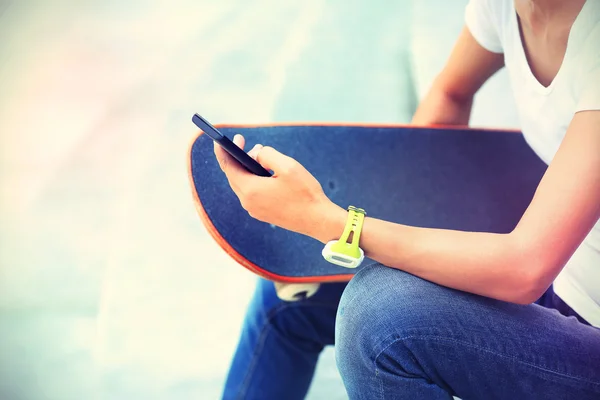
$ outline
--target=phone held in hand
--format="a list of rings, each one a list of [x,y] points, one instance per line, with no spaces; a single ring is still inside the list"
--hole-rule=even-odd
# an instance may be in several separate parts
[[[213,140],[250,172],[260,176],[269,177],[273,175],[265,169],[256,161],[247,154],[228,138],[220,132],[199,114],[195,114],[192,119],[193,123],[198,127]]]

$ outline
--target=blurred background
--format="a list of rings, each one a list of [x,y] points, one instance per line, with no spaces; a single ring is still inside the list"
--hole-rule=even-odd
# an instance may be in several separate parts
[[[466,0],[362,0],[256,0],[132,1],[0,0],[0,399],[218,399],[256,278],[235,264],[207,235],[196,213],[188,183],[186,152],[197,131],[190,118],[197,111],[214,123],[255,123],[313,121],[372,123],[406,123],[444,63],[461,28]],[[494,77],[477,97],[471,123],[478,126],[517,127],[516,118],[503,71]],[[346,399],[330,348],[322,354],[309,399]]]

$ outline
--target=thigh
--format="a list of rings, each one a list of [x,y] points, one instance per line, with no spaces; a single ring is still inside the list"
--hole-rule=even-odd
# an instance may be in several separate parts
[[[336,332],[338,364],[350,392],[366,387],[383,398],[409,398],[401,395],[403,391],[418,390],[426,385],[433,385],[445,393],[463,398],[509,399],[522,398],[597,398],[600,394],[600,329],[583,324],[574,317],[563,316],[558,311],[537,305],[519,305],[495,300],[443,287],[398,270],[378,265],[361,270],[347,287],[340,304]]]

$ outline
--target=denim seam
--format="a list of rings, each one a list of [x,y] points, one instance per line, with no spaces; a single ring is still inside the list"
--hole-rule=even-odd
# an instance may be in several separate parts
[[[253,354],[251,362],[243,382],[241,386],[239,394],[236,399],[242,400],[246,396],[247,392],[251,379],[250,379],[254,372],[258,363],[258,359],[263,349],[266,338],[270,329],[268,323],[261,329],[261,332],[259,338],[258,343]]]
[[[600,387],[600,382],[588,380],[583,378],[555,371],[546,367],[538,365],[518,359],[517,357],[505,355],[470,343],[438,336],[434,335],[410,335],[396,339],[380,351],[374,359],[375,367],[377,369],[378,358],[390,347],[400,341],[408,339],[426,340],[431,339],[439,341],[447,341],[473,348],[496,355],[500,357],[510,359],[517,362],[546,372],[555,374],[564,378],[568,378],[587,383]]]
[[[260,354],[263,350],[267,335],[271,329],[270,324],[277,314],[287,309],[304,306],[308,304],[301,304],[304,302],[300,301],[293,303],[285,303],[273,308],[273,309],[266,314],[267,319],[264,324],[263,328],[261,330],[257,345],[252,357],[248,371],[241,386],[239,395],[237,398],[241,400],[246,394],[250,381],[250,376],[254,373]],[[327,303],[313,302],[312,301],[311,306],[319,306],[334,309],[336,308]]]
[[[384,400],[384,388],[383,379],[378,379],[380,384],[379,386],[380,390],[380,399]],[[379,374],[379,370],[376,365],[375,369],[376,373],[376,376],[377,378]]]

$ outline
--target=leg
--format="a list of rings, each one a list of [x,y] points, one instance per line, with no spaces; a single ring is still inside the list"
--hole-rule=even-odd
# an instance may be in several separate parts
[[[272,282],[260,279],[253,299],[249,307],[242,331],[240,340],[234,356],[224,390],[223,399],[303,399],[308,391],[319,355],[325,345],[332,345],[334,340],[335,318],[340,297],[346,285],[345,283],[323,284],[315,295],[305,300],[293,302],[284,302],[278,298]]]
[[[507,303],[446,288],[403,272],[378,264],[361,270],[349,284],[340,301],[336,329],[336,357],[339,369],[351,399],[450,399],[453,395],[465,399],[600,399],[600,330],[580,322],[574,317],[565,317],[557,311],[534,304],[525,306]]]

